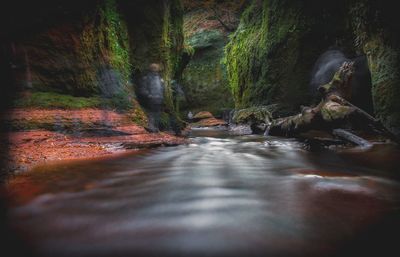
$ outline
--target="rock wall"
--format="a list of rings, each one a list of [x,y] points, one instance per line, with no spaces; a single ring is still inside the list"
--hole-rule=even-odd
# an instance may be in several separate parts
[[[31,13],[24,14],[16,4],[12,9],[10,14],[5,18],[9,24],[16,24],[3,33],[2,48],[9,53],[14,76],[19,90],[54,92],[79,96],[92,96],[96,95],[108,98],[115,98],[119,101],[131,101],[134,96],[134,77],[149,67],[150,63],[158,63],[163,67],[162,75],[168,86],[175,75],[175,70],[180,57],[183,43],[182,24],[182,5],[179,0],[145,1],[110,0],[90,0],[82,3],[57,0],[52,2],[40,1],[36,4],[27,4],[26,8],[31,8]],[[167,90],[170,107],[173,110],[171,90]],[[16,18],[11,13],[15,11]],[[25,4],[19,1],[21,5]]]
[[[180,0],[140,0],[136,1],[119,1],[128,25],[128,31],[132,53],[131,56],[131,62],[133,66],[133,75],[139,78],[148,71],[151,64],[156,64],[160,66],[161,73],[166,85],[166,93],[169,107],[172,108],[174,105],[173,101],[172,80],[176,79],[176,72],[179,64],[183,49],[183,33],[182,29],[183,19],[183,7]]]
[[[399,48],[398,39],[399,23],[396,17],[394,4],[389,1],[355,0],[323,1],[253,0],[242,15],[240,24],[226,48],[226,61],[230,86],[235,99],[235,105],[239,108],[255,105],[266,105],[279,102],[283,110],[294,111],[302,104],[310,104],[310,97],[308,87],[312,68],[319,55],[331,48],[341,49],[350,58],[366,54],[372,78],[372,92],[376,116],[382,120],[384,124],[394,132],[398,132],[400,125],[399,115],[400,111],[398,99],[400,87],[399,80]]]
[[[178,113],[178,103],[176,94],[174,81],[178,80],[180,75],[177,71],[178,70],[183,51],[183,33],[182,29],[183,19],[183,6],[180,0],[139,0],[137,1],[120,1],[121,9],[127,22],[131,48],[131,61],[133,68],[133,82],[135,85],[136,91],[140,96],[145,90],[141,86],[146,77],[161,78],[161,79],[150,80],[156,84],[147,83],[147,87],[152,88],[159,88],[159,84],[163,85],[162,91],[164,91],[164,104],[160,106],[157,99],[151,100],[152,96],[147,96],[142,99],[141,103],[148,102],[154,107],[159,106],[156,111],[149,106],[144,106],[150,121],[149,127],[159,127],[150,130],[156,131],[158,128],[165,129],[172,129],[178,134],[183,125]],[[155,66],[158,74],[153,74]]]
[[[214,4],[214,7],[209,7],[205,2],[185,0],[185,5],[184,26],[185,46],[187,54],[188,62],[183,71],[181,83],[186,99],[186,104],[182,104],[182,111],[187,112],[190,110],[195,112],[205,110],[212,112],[215,115],[220,115],[222,109],[234,107],[233,98],[229,89],[226,71],[226,67],[222,60],[224,56],[224,48],[228,41],[229,35],[236,27],[238,22],[238,14],[241,2],[237,0],[233,1],[220,1]]]
[[[279,102],[295,106],[307,102],[308,98],[307,86],[309,81],[309,75],[316,58],[337,38],[335,34],[344,34],[339,30],[347,28],[345,22],[335,17],[345,11],[340,5],[326,2],[314,1],[277,1],[273,0],[267,1],[254,0],[242,15],[240,25],[226,48],[226,60],[231,89],[235,97],[237,107],[245,107],[256,104],[269,104]],[[331,8],[331,12],[326,11]]]
[[[382,1],[362,0],[351,1],[349,7],[349,13],[352,18],[352,26],[355,37],[354,44],[355,48],[359,51],[366,54],[371,75],[372,83],[372,94],[373,98],[375,115],[383,122],[386,127],[396,134],[400,136],[400,42],[400,22],[395,3],[387,0]]]
[[[33,32],[28,34],[18,35],[8,44],[13,56],[13,64],[18,84],[21,90],[30,89],[42,91],[53,91],[80,96],[88,96],[96,94],[108,96],[116,94],[123,89],[127,87],[130,75],[129,46],[126,24],[117,10],[116,2],[111,0],[92,2],[90,8],[72,15],[53,23],[44,24]]]
[[[229,89],[228,84],[225,65],[221,63],[224,53],[224,47],[227,41],[226,37],[220,30],[203,30],[188,38],[188,44],[193,48],[194,52],[189,63],[186,67],[182,75],[182,86],[188,103],[182,107],[188,110],[197,111],[206,110],[211,111],[215,116],[223,108],[233,108],[233,99]]]

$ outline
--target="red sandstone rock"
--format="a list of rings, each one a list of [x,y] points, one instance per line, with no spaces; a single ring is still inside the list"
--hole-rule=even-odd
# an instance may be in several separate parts
[[[85,133],[87,126],[82,126],[78,133],[67,133],[64,131],[51,131],[42,129],[16,132],[11,132],[8,134],[10,143],[7,159],[9,164],[9,170],[18,171],[28,170],[37,165],[54,161],[78,159],[85,159],[106,156],[134,149],[152,147],[164,145],[176,145],[186,143],[186,139],[167,133],[148,133],[143,127],[133,123],[127,114],[121,114],[113,111],[107,110],[88,109],[84,110],[52,110],[18,109],[10,113],[9,120],[16,122],[23,122],[27,120],[37,123],[47,122],[51,124],[58,116],[57,121],[61,127],[65,126],[70,122],[72,117],[79,120],[79,124],[91,124],[90,129],[90,133]],[[106,129],[104,126],[105,122],[107,125]],[[103,131],[107,132],[105,135]]]

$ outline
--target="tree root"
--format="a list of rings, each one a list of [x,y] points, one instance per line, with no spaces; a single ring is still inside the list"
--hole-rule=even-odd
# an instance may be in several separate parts
[[[293,137],[310,130],[327,130],[336,135],[358,145],[367,146],[369,142],[349,132],[342,130],[343,129],[361,130],[371,134],[383,136],[392,140],[398,143],[398,139],[391,133],[376,119],[363,110],[355,106],[348,101],[350,89],[350,83],[354,68],[352,62],[345,62],[335,75],[330,83],[319,87],[319,91],[322,95],[322,100],[316,107],[302,107],[301,113],[288,117],[276,119],[271,122],[266,129],[265,134],[270,135]]]

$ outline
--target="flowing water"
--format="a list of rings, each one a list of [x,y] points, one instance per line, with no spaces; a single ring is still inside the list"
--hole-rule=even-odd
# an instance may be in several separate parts
[[[152,149],[108,159],[63,163],[42,167],[33,172],[15,178],[9,185],[11,207],[9,214],[11,224],[40,256],[268,256],[354,256],[358,253],[376,253],[381,256],[389,256],[384,252],[391,247],[394,239],[389,233],[399,229],[399,200],[400,184],[395,176],[399,158],[398,149],[382,145],[367,151],[344,151],[339,153],[327,150],[314,152],[297,140],[257,136],[243,136],[231,137],[226,132],[215,130],[194,130],[190,144],[176,147]]]

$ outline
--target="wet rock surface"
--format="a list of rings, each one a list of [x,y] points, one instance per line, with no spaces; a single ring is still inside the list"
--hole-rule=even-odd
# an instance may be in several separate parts
[[[101,157],[142,148],[146,148],[160,146],[168,146],[186,143],[184,138],[175,136],[169,133],[148,133],[145,128],[132,122],[129,114],[123,114],[108,110],[95,110],[97,109],[67,111],[65,110],[27,110],[19,109],[11,113],[8,121],[18,124],[34,123],[39,124],[48,124],[49,129],[38,129],[9,132],[8,135],[10,142],[10,152],[4,158],[8,160],[7,171],[26,171],[39,164],[63,160],[82,159]]]
[[[224,127],[228,125],[224,120],[218,119],[213,116],[210,112],[206,111],[202,111],[197,113],[196,113],[191,120],[191,121],[194,121],[188,125],[192,128],[217,127]]]

